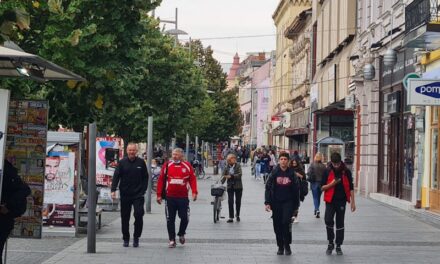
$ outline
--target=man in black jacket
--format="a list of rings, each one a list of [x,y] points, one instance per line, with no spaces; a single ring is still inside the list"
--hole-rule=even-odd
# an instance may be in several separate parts
[[[119,163],[114,173],[111,190],[111,194],[113,199],[117,198],[115,192],[119,184],[121,207],[121,220],[123,239],[123,246],[128,248],[130,239],[129,224],[132,206],[133,206],[135,218],[133,240],[133,247],[139,247],[139,238],[141,235],[143,226],[144,204],[144,195],[147,189],[148,183],[148,171],[145,163],[143,159],[137,157],[137,145],[133,143],[129,143],[127,147],[127,157],[119,161]]]
[[[16,168],[5,159],[3,178],[0,207],[0,264],[1,264],[3,259],[2,255],[5,243],[10,233],[14,226],[14,218],[21,216],[25,212],[27,205],[27,197],[31,192],[31,191],[28,185],[22,181],[18,174]]]
[[[292,232],[291,230],[292,218],[299,207],[299,181],[293,169],[288,166],[289,162],[289,153],[281,153],[279,157],[279,164],[274,168],[267,181],[265,192],[265,205],[268,212],[272,211],[273,224],[277,242],[278,249],[277,254],[280,255],[291,255],[292,253],[290,246],[292,242]]]

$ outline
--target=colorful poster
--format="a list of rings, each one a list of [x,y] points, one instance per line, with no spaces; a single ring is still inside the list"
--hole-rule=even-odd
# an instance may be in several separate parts
[[[123,157],[123,141],[121,138],[109,137],[97,137],[96,148],[97,153],[96,164],[97,184],[104,185],[111,188],[112,179],[114,172],[119,160]]]
[[[41,238],[42,224],[42,213],[43,203],[46,148],[47,130],[48,104],[46,101],[10,100],[6,147],[6,158],[18,169],[18,173],[22,178],[30,187],[32,192],[28,199],[28,206],[24,215],[15,221],[15,227],[12,233],[13,236],[28,238]]]

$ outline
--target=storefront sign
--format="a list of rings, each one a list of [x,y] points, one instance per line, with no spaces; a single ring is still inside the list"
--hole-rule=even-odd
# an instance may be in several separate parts
[[[440,106],[440,80],[432,79],[409,79],[408,96],[407,105],[419,105],[424,106],[428,105],[435,106]]]

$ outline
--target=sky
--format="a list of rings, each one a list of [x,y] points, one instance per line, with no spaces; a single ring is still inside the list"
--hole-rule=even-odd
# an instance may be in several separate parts
[[[214,57],[221,63],[232,63],[234,54],[238,52],[241,61],[248,52],[258,52],[260,51],[269,52],[275,49],[275,34],[276,30],[272,19],[272,15],[277,7],[279,0],[163,0],[161,6],[156,9],[156,16],[163,20],[175,20],[175,8],[178,8],[178,28],[188,33],[188,35],[180,35],[179,39],[183,41],[189,38],[202,40],[204,46],[210,45],[214,51]],[[254,36],[256,35],[272,35],[263,37],[251,38],[243,36]],[[166,24],[166,29],[174,28],[174,24]],[[242,36],[241,38],[230,38],[230,37]],[[208,38],[218,38],[216,39],[206,39]]]

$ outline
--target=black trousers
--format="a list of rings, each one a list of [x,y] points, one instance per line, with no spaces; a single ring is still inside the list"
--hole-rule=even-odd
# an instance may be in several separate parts
[[[144,204],[145,202],[143,197],[135,198],[121,198],[121,224],[122,228],[123,240],[129,240],[130,238],[129,225],[132,206],[134,210],[134,216],[135,220],[134,225],[134,232],[133,237],[138,238],[141,236],[143,227],[143,217],[145,212],[144,209]]]
[[[336,239],[335,243],[342,246],[344,238],[344,224],[346,205],[346,201],[334,201],[331,203],[326,203],[325,220],[326,227],[327,233],[327,238],[330,244],[334,242],[335,236],[335,217],[336,219]]]
[[[229,217],[230,219],[234,218],[234,193],[235,195],[236,215],[236,216],[240,217],[241,202],[243,189],[228,189],[227,191],[228,195],[228,199]]]
[[[5,244],[7,240],[12,229],[3,227],[0,230],[0,264],[4,263],[3,262],[3,253]],[[2,221],[0,224],[4,224]]]
[[[294,211],[293,204],[290,200],[286,202],[276,202],[271,205],[273,214],[272,216],[273,220],[273,225],[278,247],[283,247],[292,243],[292,234],[291,227],[292,221],[291,221]]]
[[[167,222],[167,227],[169,238],[169,240],[175,240],[176,235],[175,226],[176,215],[178,214],[179,218],[181,219],[179,229],[178,236],[182,236],[186,234],[186,230],[189,222],[190,207],[189,209],[189,198],[167,198],[166,203],[165,210]]]

